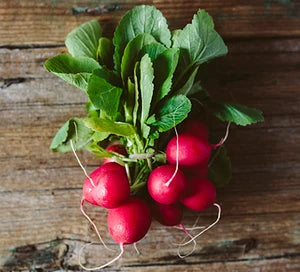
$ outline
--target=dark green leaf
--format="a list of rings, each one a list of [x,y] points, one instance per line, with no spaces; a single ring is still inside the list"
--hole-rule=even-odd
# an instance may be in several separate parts
[[[155,104],[167,95],[170,91],[171,90],[173,74],[176,68],[178,62],[179,54],[179,50],[174,48],[171,48],[167,49],[155,59],[153,66],[154,66],[154,71],[155,75],[154,79],[155,93],[154,104]]]
[[[121,73],[123,81],[126,82],[128,77],[133,74],[134,66],[136,62],[138,59],[139,54],[142,48],[146,45],[153,43],[157,43],[157,42],[152,35],[145,33],[138,35],[129,42],[125,48],[121,64]]]
[[[128,123],[116,122],[106,119],[95,117],[89,117],[84,120],[86,126],[97,132],[105,132],[121,136],[131,136],[135,134],[136,132],[134,127]]]
[[[88,84],[88,88],[87,92],[91,101],[96,108],[104,111],[106,115],[112,119],[117,115],[120,99],[122,93],[122,89],[112,85],[102,78],[94,74],[90,76]]]
[[[101,68],[97,61],[93,59],[84,57],[79,57],[75,58],[68,54],[61,54],[47,60],[45,63],[45,67],[48,71],[53,73],[64,80],[73,85],[85,91],[86,91],[87,87],[87,83],[92,72],[96,69]]]
[[[144,138],[147,138],[150,131],[150,127],[146,125],[146,121],[149,115],[151,103],[152,98],[154,89],[153,81],[154,77],[154,73],[151,60],[147,54],[142,57],[140,64],[140,80],[141,102],[141,130]]]
[[[186,64],[194,64],[199,65],[213,58],[221,56],[227,54],[227,48],[222,39],[219,35],[214,29],[214,25],[213,21],[211,17],[208,13],[203,10],[199,10],[194,16],[191,24],[186,25],[184,29],[180,33],[176,33],[176,36],[174,36],[174,40],[173,47],[181,48],[184,53],[188,53],[181,55],[185,58],[189,58],[182,61]]]
[[[231,167],[231,163],[229,157],[227,156],[227,152],[225,146],[222,146],[217,149],[213,151],[211,156],[212,160],[209,167],[208,177],[210,181],[214,184],[215,187],[222,187],[227,184],[228,184],[231,178],[232,174]]]
[[[67,35],[65,42],[67,48],[70,53],[73,57],[89,57],[97,60],[97,55],[98,43],[100,38],[102,34],[102,31],[98,20],[92,20],[83,24],[76,28]]]
[[[116,86],[117,87],[122,87],[122,83],[120,78],[116,73],[115,71],[109,70],[109,69],[105,67],[101,67],[100,69],[97,69],[93,71],[93,74],[97,75],[98,77],[102,78],[106,81],[112,85]]]
[[[250,108],[240,104],[236,103],[232,103],[216,102],[211,100],[206,91],[202,90],[201,93],[203,99],[200,98],[200,102],[207,110],[218,118],[222,121],[230,121],[235,123],[235,124],[244,126],[255,123],[260,121],[264,121],[263,117],[262,112],[254,108]]]
[[[192,71],[187,80],[181,88],[174,93],[177,95],[181,94],[184,95],[189,95],[194,83],[195,78],[197,74],[199,67],[200,66],[196,66]]]
[[[107,38],[103,37],[102,36],[99,40],[98,51],[97,49],[97,54],[100,64],[105,66],[111,69],[113,69],[113,59],[114,47],[112,41]]]
[[[124,50],[128,42],[138,35],[144,33],[148,33],[152,35],[155,39],[170,48],[171,43],[170,39],[171,35],[165,18],[163,17],[162,13],[153,6],[141,5],[137,6],[125,14],[119,23],[115,31],[113,39],[113,43],[115,46],[115,52],[114,57],[115,67],[117,71],[120,71],[121,61]]]
[[[53,140],[50,146],[51,149],[56,152],[67,152],[72,151],[70,143],[71,139],[76,150],[86,149],[87,146],[92,139],[93,131],[85,126],[84,122],[79,118],[72,118],[65,123],[59,130]]]
[[[191,109],[191,103],[187,97],[182,95],[177,95],[179,96],[174,96],[166,101],[165,103],[160,110],[156,122],[151,125],[153,125],[157,126],[159,131],[162,132],[169,130],[184,120],[187,116]]]
[[[162,53],[167,49],[164,45],[161,44],[156,42],[157,43],[152,43],[144,46],[142,50],[141,51],[141,56],[148,54],[152,62]]]

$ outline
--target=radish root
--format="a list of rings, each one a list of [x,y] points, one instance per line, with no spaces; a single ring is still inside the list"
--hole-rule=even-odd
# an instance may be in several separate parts
[[[174,128],[174,129],[176,136],[176,167],[174,172],[172,176],[164,185],[168,187],[171,183],[172,181],[175,177],[178,171],[179,165],[179,139],[177,130],[175,125]],[[175,119],[174,122],[175,124]]]
[[[196,240],[193,240],[194,245],[191,251],[184,255],[183,256],[180,252],[181,246],[178,247],[177,252],[178,257],[183,258],[184,258],[190,255],[195,251],[197,244]],[[178,227],[185,232],[186,235],[192,239],[193,239],[193,237],[189,232],[183,225],[184,224],[179,224]],[[186,239],[185,237],[184,240]]]
[[[190,243],[196,239],[205,232],[210,229],[219,222],[221,215],[221,206],[218,204],[216,203],[212,204],[218,208],[218,215],[216,220],[210,225],[203,230],[188,241],[184,243],[180,244],[176,244],[181,247],[182,246],[188,245]]]
[[[100,266],[96,267],[89,268],[84,266],[81,262],[81,258],[82,252],[85,248],[94,243],[90,243],[85,245],[80,249],[78,257],[78,262],[81,268],[88,271],[98,270],[106,267],[110,265],[116,261],[123,255],[124,251],[124,247],[122,243],[120,245],[120,254],[108,262]]]
[[[93,227],[96,232],[97,235],[99,239],[103,245],[106,249],[110,250],[112,250],[108,248],[102,238],[99,232],[97,227],[90,217],[87,215],[83,208],[84,203],[85,199],[83,198],[82,198],[80,206],[80,209],[82,213],[90,223]]]
[[[221,139],[219,143],[212,145],[212,148],[216,148],[223,145],[227,139],[229,134],[229,129],[231,124],[230,120],[227,125],[226,130],[225,136]]]
[[[71,138],[70,143],[71,147],[76,159],[77,159],[77,160],[85,175],[90,181],[93,187],[96,187],[91,177],[87,174],[86,170],[83,166],[79,158],[76,153],[73,143],[72,139]]]

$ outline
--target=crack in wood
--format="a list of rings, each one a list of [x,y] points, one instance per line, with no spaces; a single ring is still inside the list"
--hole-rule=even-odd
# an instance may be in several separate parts
[[[87,7],[72,7],[72,14],[75,15],[90,15],[92,16],[104,14],[113,12],[119,9],[119,5],[115,4],[110,4],[108,5],[100,5],[96,7],[91,8]]]
[[[19,84],[24,82],[28,80],[28,79],[21,77],[17,78],[13,78],[3,79],[0,78],[0,89],[4,89],[9,87],[10,86],[14,84]]]

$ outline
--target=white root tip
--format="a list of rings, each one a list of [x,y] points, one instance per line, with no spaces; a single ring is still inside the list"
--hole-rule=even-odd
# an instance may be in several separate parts
[[[107,247],[100,234],[97,227],[90,217],[87,215],[83,208],[84,202],[84,198],[82,198],[80,206],[80,209],[82,213],[90,223],[93,227],[100,241],[106,249],[111,250],[111,249]]]
[[[220,142],[212,146],[214,148],[216,148],[223,145],[227,139],[229,134],[229,130],[231,123],[231,121],[229,121],[226,128],[226,132],[224,137],[222,138]]]
[[[219,222],[221,215],[221,206],[218,204],[216,203],[212,204],[218,208],[218,215],[216,220],[210,225],[196,235],[188,241],[184,243],[180,244],[176,244],[179,246],[183,246],[187,245],[192,242],[205,232],[210,229]]]
[[[80,249],[78,257],[78,261],[79,265],[82,269],[89,271],[98,270],[106,267],[110,265],[116,261],[122,256],[124,252],[124,248],[123,244],[120,244],[120,254],[108,262],[100,266],[96,267],[89,268],[84,266],[81,262],[81,258],[82,252],[85,248],[94,243],[90,243],[85,245]]]
[[[178,257],[183,258],[181,259],[185,258],[190,255],[195,251],[197,244],[196,240],[193,240],[194,245],[191,251],[186,254],[182,255],[180,251],[182,247],[183,246],[179,246],[177,250],[177,253]],[[182,229],[185,233],[186,235],[192,239],[193,239],[193,237],[188,231],[182,224],[179,224],[180,229]],[[185,241],[185,238],[184,239]]]
[[[176,167],[174,172],[172,176],[164,185],[168,187],[171,183],[175,177],[178,171],[179,165],[179,139],[177,130],[176,126],[174,126],[174,130],[176,135]],[[174,122],[175,124],[175,119]]]
[[[136,243],[133,244],[135,251],[136,249],[137,255],[141,255],[141,254],[137,247]]]
[[[86,170],[83,166],[79,158],[76,153],[73,143],[72,139],[71,138],[70,143],[71,147],[75,157],[77,159],[78,163],[82,169],[85,175],[90,181],[93,187],[95,187],[95,185],[91,177],[87,174]]]

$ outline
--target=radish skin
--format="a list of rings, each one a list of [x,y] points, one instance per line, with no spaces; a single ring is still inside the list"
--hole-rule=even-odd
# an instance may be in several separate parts
[[[183,211],[181,206],[180,203],[178,203],[167,205],[162,204],[155,201],[152,201],[151,206],[152,213],[154,218],[161,224],[167,226],[175,226],[180,224],[182,220],[183,216]]]
[[[167,205],[176,203],[178,201],[185,195],[186,187],[186,179],[183,173],[180,169],[176,169],[175,165],[163,165],[158,167],[152,171],[148,178],[147,187],[148,185],[148,191],[152,198],[159,203]]]
[[[176,162],[182,167],[186,169],[197,167],[203,167],[207,164],[209,160],[212,147],[211,146],[208,141],[191,134],[186,133],[182,133],[177,136],[172,138],[169,142],[166,148],[166,157],[167,161],[171,164],[176,164]],[[178,148],[177,145],[177,140],[178,142]]]
[[[109,209],[118,207],[120,205],[128,199],[130,194],[130,187],[125,168],[122,166],[114,162],[110,162],[103,165],[98,168],[97,175],[93,179],[97,185],[93,188],[91,193],[94,200],[97,204],[104,207]]]
[[[144,237],[148,231],[150,227],[152,219],[151,213],[147,203],[141,199],[134,197],[129,199],[119,207],[112,209],[108,210],[107,223],[109,232],[112,238],[116,243],[121,244],[132,244],[138,241]]]
[[[182,199],[181,198],[181,203],[188,208],[195,211],[200,211],[204,210],[210,206],[214,204],[216,196],[216,192],[215,188],[211,182],[208,179],[199,177],[195,177],[188,180],[188,191],[186,196]]]

